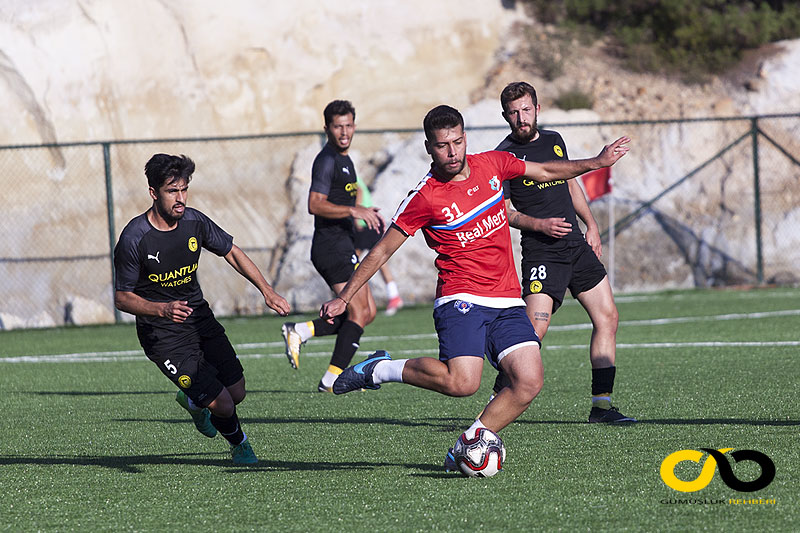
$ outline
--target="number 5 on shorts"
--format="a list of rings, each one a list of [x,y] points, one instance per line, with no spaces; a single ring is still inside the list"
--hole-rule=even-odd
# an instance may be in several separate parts
[[[177,368],[171,363],[169,359],[168,359],[164,361],[164,365],[170,373],[174,375],[177,374]]]

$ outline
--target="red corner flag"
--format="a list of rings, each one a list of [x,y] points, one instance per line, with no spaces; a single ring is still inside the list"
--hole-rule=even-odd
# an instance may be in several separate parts
[[[611,192],[611,176],[610,167],[604,167],[581,175],[589,203],[590,202]]]

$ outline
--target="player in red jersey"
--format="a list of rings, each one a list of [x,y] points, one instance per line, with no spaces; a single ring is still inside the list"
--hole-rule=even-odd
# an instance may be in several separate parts
[[[522,176],[541,182],[572,178],[590,170],[612,165],[628,151],[629,138],[623,137],[606,146],[598,156],[592,159],[538,163],[521,161],[508,152],[488,152],[467,156],[463,117],[450,106],[438,106],[427,114],[423,123],[426,137],[425,146],[432,159],[431,170],[400,205],[388,230],[363,261],[337,297],[322,305],[320,316],[330,319],[343,313],[349,300],[411,235],[421,229],[428,246],[438,254],[435,263],[439,273],[434,306],[434,319],[439,339],[439,356],[394,360],[384,351],[378,351],[366,360],[345,370],[334,383],[333,392],[340,394],[363,388],[377,389],[384,382],[403,382],[451,396],[470,396],[479,388],[485,354],[494,367],[502,369],[509,377],[511,384],[498,393],[467,432],[471,436],[480,426],[498,432],[525,411],[542,387],[542,369],[539,340],[526,314],[515,267],[502,187],[503,181]]]

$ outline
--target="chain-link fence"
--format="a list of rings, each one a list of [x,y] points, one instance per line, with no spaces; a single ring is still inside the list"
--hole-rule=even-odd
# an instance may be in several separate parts
[[[198,164],[188,203],[209,215],[233,237],[298,310],[312,309],[329,294],[307,259],[312,225],[305,205],[312,161],[325,139],[318,132],[211,139],[177,139],[0,147],[0,164],[3,195],[0,212],[0,329],[107,322],[131,318],[113,310],[112,248],[125,223],[151,206],[142,166],[156,152],[188,154]],[[741,118],[542,125],[563,134],[571,159],[596,155],[604,144],[623,134],[633,137],[633,150],[613,168],[613,193],[594,202],[591,207],[607,241],[609,220],[615,220],[613,266],[607,244],[604,259],[614,274],[616,290],[643,290],[674,287],[796,282],[800,254],[800,113]],[[419,131],[358,131],[352,151],[358,173],[374,188],[373,197],[388,218],[398,203],[426,172],[429,162]],[[198,273],[205,295],[219,315],[252,314],[265,311],[258,293],[222,260],[205,253]],[[396,278],[407,287],[410,301],[430,299],[435,276],[431,261],[402,260],[402,251],[393,258]],[[491,149],[507,134],[506,128],[467,128],[470,153]]]

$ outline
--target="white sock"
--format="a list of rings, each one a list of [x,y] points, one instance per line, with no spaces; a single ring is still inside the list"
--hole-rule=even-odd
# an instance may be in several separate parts
[[[473,438],[477,429],[484,428],[486,427],[481,421],[478,417],[475,421],[465,432],[468,438]]]
[[[390,299],[394,298],[398,296],[399,296],[399,292],[398,287],[395,281],[390,282],[386,284],[387,297]]]
[[[372,378],[375,385],[388,382],[403,382],[402,377],[403,369],[408,359],[401,359],[397,360],[385,360],[377,363],[374,368]]]
[[[338,377],[342,370],[337,368],[332,365],[329,365],[329,369],[326,371],[321,380],[323,386],[330,388]]]
[[[313,322],[297,322],[294,327],[295,331],[299,334],[303,342],[304,342],[315,335],[310,326],[313,326]]]

